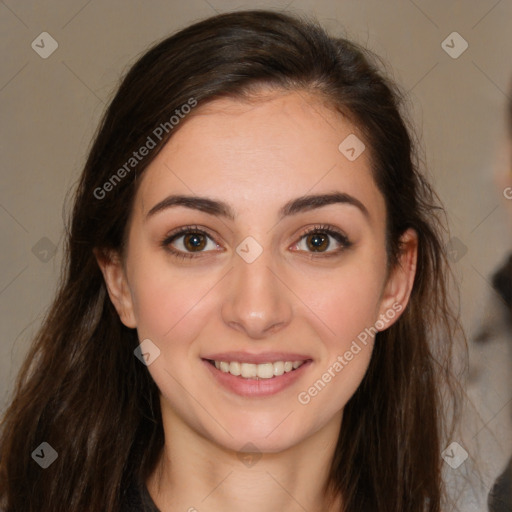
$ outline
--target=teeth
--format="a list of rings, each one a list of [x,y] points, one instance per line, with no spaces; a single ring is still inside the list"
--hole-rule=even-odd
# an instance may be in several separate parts
[[[273,370],[274,376],[280,376],[284,374],[284,362],[280,361],[278,362],[273,363]]]
[[[257,365],[255,364],[242,363],[240,366],[241,374],[242,377],[247,378],[253,378],[257,376]]]
[[[257,371],[257,377],[261,379],[268,379],[273,377],[274,376],[273,371],[273,363],[264,363],[266,364],[261,364],[257,365],[256,369]]]
[[[300,367],[305,361],[279,361],[272,363],[255,364],[251,363],[242,363],[234,361],[230,362],[224,361],[214,361],[215,367],[225,373],[229,373],[235,376],[240,376],[244,378],[259,379],[268,379],[282,375]]]
[[[233,375],[237,376],[241,375],[241,367],[240,363],[236,362],[232,362],[230,363],[229,364],[229,372]]]

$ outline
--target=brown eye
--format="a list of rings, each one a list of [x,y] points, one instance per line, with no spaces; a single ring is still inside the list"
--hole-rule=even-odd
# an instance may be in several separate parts
[[[198,257],[205,253],[209,253],[217,251],[221,248],[208,233],[194,226],[186,226],[167,236],[161,243],[164,248],[174,256],[181,258],[189,258]]]
[[[326,225],[319,225],[310,229],[303,234],[295,245],[295,250],[308,253],[319,253],[326,256],[333,256],[339,254],[353,245],[347,236],[333,227]]]
[[[183,241],[184,246],[187,250],[191,252],[202,251],[206,245],[206,237],[201,233],[190,233],[183,236],[184,242]]]
[[[323,252],[329,247],[330,243],[328,236],[322,233],[314,233],[306,237],[306,241],[308,248],[315,252]]]

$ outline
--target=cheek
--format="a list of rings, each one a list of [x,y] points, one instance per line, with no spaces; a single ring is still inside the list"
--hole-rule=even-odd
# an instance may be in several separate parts
[[[338,271],[323,275],[317,274],[314,279],[302,280],[304,286],[299,293],[308,298],[307,304],[310,309],[309,317],[317,332],[322,332],[323,350],[322,359],[313,376],[297,397],[298,403],[316,410],[316,420],[319,425],[345,406],[359,386],[367,370],[371,358],[379,312],[380,298],[385,272],[384,266],[375,259],[373,263],[361,256],[342,267]]]
[[[312,313],[325,324],[326,340],[332,348],[342,348],[364,330],[375,325],[378,315],[383,284],[385,277],[385,268],[381,261],[376,260],[372,261],[363,255],[351,259],[334,271],[312,274],[297,280],[296,287],[299,296],[307,298],[306,302]]]
[[[180,340],[180,345],[186,345],[188,340],[193,340],[198,334],[204,322],[199,320],[199,316],[206,317],[209,304],[207,298],[210,292],[215,286],[217,281],[212,274],[202,274],[191,267],[189,271],[174,271],[168,262],[160,263],[157,259],[153,259],[151,264],[139,266],[131,276],[133,285],[132,295],[139,339],[150,338],[161,347],[168,347],[172,340]]]

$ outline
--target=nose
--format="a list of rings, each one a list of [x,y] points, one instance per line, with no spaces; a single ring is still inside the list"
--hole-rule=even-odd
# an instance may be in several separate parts
[[[236,254],[234,256],[234,267],[229,274],[229,281],[227,285],[226,297],[222,306],[222,319],[229,327],[239,331],[254,339],[262,339],[284,328],[290,323],[292,316],[292,306],[290,302],[290,291],[283,282],[284,280],[272,260],[271,251],[265,249],[259,257],[250,264]]]

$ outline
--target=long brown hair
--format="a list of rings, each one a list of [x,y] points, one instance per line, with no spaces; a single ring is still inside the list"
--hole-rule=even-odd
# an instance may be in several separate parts
[[[67,260],[59,292],[19,374],[13,399],[3,419],[0,443],[0,502],[6,512],[121,510],[124,490],[133,482],[144,482],[153,469],[164,442],[158,390],[147,370],[132,353],[138,345],[137,331],[124,327],[109,299],[94,251],[123,251],[124,236],[139,177],[176,130],[186,121],[184,105],[201,105],[220,96],[249,98],[262,85],[280,89],[312,92],[326,101],[332,109],[347,117],[360,129],[371,155],[373,176],[386,202],[388,265],[398,265],[400,235],[408,228],[415,228],[419,238],[417,273],[409,304],[399,321],[378,336],[367,374],[346,407],[328,486],[343,497],[346,511],[438,512],[443,502],[442,453],[447,424],[441,395],[456,397],[450,370],[454,336],[458,323],[449,305],[442,222],[437,198],[419,169],[418,156],[402,109],[403,97],[395,85],[385,78],[375,57],[349,40],[331,37],[314,22],[270,11],[247,11],[218,15],[190,26],[150,48],[128,72],[103,118],[78,185],[65,250]],[[44,441],[57,451],[58,458],[45,470],[35,463],[30,454]],[[135,164],[130,158],[151,137],[155,147]],[[179,115],[178,124],[169,120]]]

